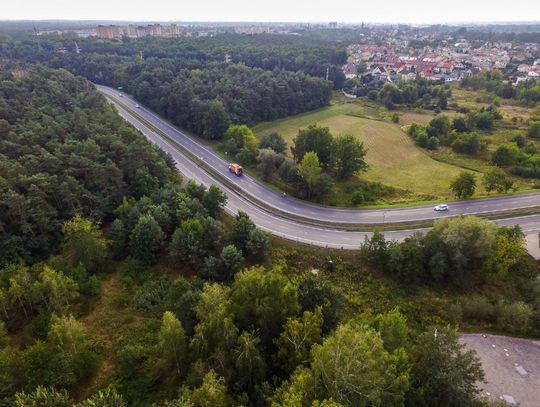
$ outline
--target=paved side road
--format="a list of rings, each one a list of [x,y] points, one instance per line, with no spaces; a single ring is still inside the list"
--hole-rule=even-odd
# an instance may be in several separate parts
[[[512,399],[522,407],[540,407],[540,341],[529,340],[517,338],[484,334],[465,334],[461,336],[460,341],[465,344],[467,348],[476,350],[481,361],[487,383],[479,385],[481,396],[493,399],[505,400],[511,404]]]

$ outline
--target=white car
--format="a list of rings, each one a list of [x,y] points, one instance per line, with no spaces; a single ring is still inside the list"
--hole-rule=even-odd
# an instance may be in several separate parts
[[[139,104],[135,104],[136,109],[137,108],[140,108]]]
[[[449,208],[450,207],[446,204],[441,204],[434,207],[435,212],[436,211],[447,211]]]
[[[119,97],[123,97],[123,96],[120,92],[118,95]]]

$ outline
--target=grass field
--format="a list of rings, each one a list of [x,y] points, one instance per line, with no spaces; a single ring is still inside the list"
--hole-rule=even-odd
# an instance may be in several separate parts
[[[429,199],[434,197],[447,198],[452,197],[448,185],[463,169],[456,166],[435,160],[425,151],[415,146],[409,136],[402,131],[401,124],[395,124],[389,121],[389,114],[382,109],[375,107],[364,100],[346,101],[341,98],[335,98],[331,106],[312,112],[271,122],[262,123],[253,128],[258,138],[274,130],[280,133],[290,146],[298,130],[312,124],[329,127],[333,134],[350,133],[362,141],[368,149],[366,159],[371,168],[359,177],[371,181],[376,181],[405,191],[401,197],[396,197],[396,201]],[[408,121],[429,121],[433,114],[411,113],[407,116]]]

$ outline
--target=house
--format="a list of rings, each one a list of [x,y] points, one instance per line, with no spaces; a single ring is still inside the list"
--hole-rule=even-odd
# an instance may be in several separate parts
[[[358,72],[356,64],[348,63],[343,67],[343,71],[344,73],[346,78],[349,79],[354,78],[358,76]]]

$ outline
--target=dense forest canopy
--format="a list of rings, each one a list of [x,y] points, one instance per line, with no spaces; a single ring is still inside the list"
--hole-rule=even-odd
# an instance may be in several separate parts
[[[31,261],[49,255],[57,246],[61,238],[62,223],[78,213],[97,221],[109,218],[125,196],[140,197],[148,192],[149,185],[161,186],[175,177],[171,160],[162,151],[152,148],[144,138],[122,120],[95,90],[92,84],[63,70],[52,71],[41,67],[17,72],[17,76],[5,72],[0,83],[0,245],[2,256],[0,263],[5,265],[18,260]]]
[[[235,36],[236,42],[224,40],[220,41],[190,43],[183,39],[158,39],[124,40],[126,44],[95,39],[87,40],[85,53],[80,54],[55,52],[65,39],[53,38],[43,38],[38,44],[35,39],[14,40],[1,50],[3,55],[29,62],[40,62],[56,68],[64,68],[97,83],[119,87],[135,95],[137,99],[181,127],[210,139],[221,139],[229,124],[248,123],[279,118],[312,110],[327,105],[331,97],[332,83],[310,74],[324,76],[332,61],[339,62],[342,57],[334,48],[320,50],[314,45],[306,48],[306,56],[298,52],[293,44],[283,43],[273,37],[259,43],[251,44],[240,36]],[[227,49],[238,50],[238,56],[232,58],[239,63],[229,63],[222,61]],[[156,55],[142,60],[139,51],[149,49],[147,56]],[[284,62],[292,59],[292,52],[296,55],[294,59],[298,63],[289,66]],[[335,72],[343,75],[339,68],[334,67]],[[266,43],[272,41],[277,44],[273,47]]]

